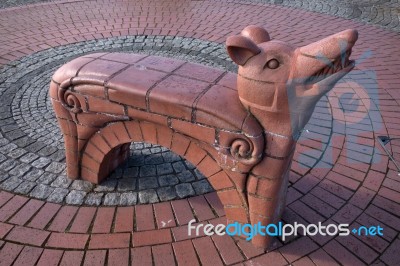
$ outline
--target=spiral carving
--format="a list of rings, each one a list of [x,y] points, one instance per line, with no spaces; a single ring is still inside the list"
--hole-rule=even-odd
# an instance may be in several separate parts
[[[263,148],[263,139],[259,138],[255,138],[249,139],[245,137],[243,138],[239,138],[233,139],[230,143],[229,148],[229,152],[232,157],[239,162],[248,165],[252,165],[258,163],[261,158],[262,154],[261,152]]]
[[[74,93],[69,90],[69,86],[71,85],[70,80],[66,82],[62,83],[58,92],[58,97],[63,106],[71,112],[76,114],[82,112],[82,110],[80,100]]]
[[[253,149],[252,148],[252,144],[247,141],[243,139],[237,139],[232,142],[230,150],[231,155],[236,159],[240,160],[249,158]]]

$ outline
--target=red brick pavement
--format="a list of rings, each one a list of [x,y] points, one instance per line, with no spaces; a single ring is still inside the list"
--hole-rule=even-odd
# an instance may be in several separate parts
[[[313,223],[317,222],[332,223],[346,222],[355,225],[380,225],[384,227],[384,237],[294,237],[283,243],[277,240],[273,251],[266,253],[253,247],[245,241],[228,237],[187,237],[187,222],[193,218],[210,223],[220,222],[225,215],[215,194],[158,204],[133,207],[80,207],[52,204],[0,191],[0,264],[78,265],[82,263],[96,265],[156,265],[167,264],[190,265],[208,264],[283,265],[293,263],[293,265],[330,265],[343,264],[347,265],[378,264],[399,265],[400,235],[400,179],[394,166],[383,153],[375,139],[379,135],[400,136],[400,121],[398,117],[400,98],[398,87],[400,83],[400,38],[398,34],[356,22],[296,9],[260,4],[247,4],[231,1],[62,1],[0,10],[0,66],[26,55],[52,47],[81,41],[128,35],[165,35],[191,37],[223,43],[228,35],[236,34],[247,25],[256,24],[266,27],[273,37],[299,46],[347,28],[356,28],[361,33],[352,57],[357,59],[370,52],[370,56],[359,64],[354,71],[371,70],[375,77],[363,76],[340,84],[328,96],[330,113],[316,107],[318,126],[310,127],[310,134],[299,143],[292,167],[288,204],[283,217],[284,222]],[[353,113],[343,112],[348,92],[354,93],[361,104]],[[366,92],[376,80],[378,87],[372,100]],[[162,227],[164,220],[173,220],[166,227]]]

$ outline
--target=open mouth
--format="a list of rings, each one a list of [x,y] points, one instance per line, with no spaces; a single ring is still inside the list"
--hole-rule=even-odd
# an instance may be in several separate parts
[[[315,59],[323,62],[325,66],[324,66],[308,78],[305,83],[308,84],[313,84],[318,83],[328,78],[329,80],[336,79],[333,77],[338,76],[337,79],[341,78],[345,74],[349,72],[354,67],[355,63],[354,61],[349,59],[351,52],[351,48],[340,55],[335,59],[331,60],[325,57],[320,57]]]

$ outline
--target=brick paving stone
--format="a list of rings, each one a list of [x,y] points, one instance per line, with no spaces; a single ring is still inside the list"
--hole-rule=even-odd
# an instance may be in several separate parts
[[[87,234],[83,234],[63,233],[59,233],[53,232],[46,243],[46,247],[58,248],[65,249],[84,249],[89,237]]]
[[[154,219],[153,214],[153,209],[151,205],[139,205],[135,207],[135,212],[136,230],[139,231],[150,230],[155,229]]]
[[[332,265],[338,265],[338,262],[336,261],[330,256],[322,249],[318,249],[318,250],[309,255],[314,264],[319,265],[327,265],[325,266]]]
[[[77,207],[71,206],[62,206],[48,228],[49,230],[53,231],[64,232],[72,220],[76,213],[78,209]]]
[[[87,251],[85,254],[84,264],[83,265],[91,266],[92,264],[93,266],[100,265],[104,265],[105,263],[107,251],[105,250],[90,250],[92,251]]]
[[[204,265],[223,265],[223,263],[220,258],[217,250],[210,238],[204,237],[200,238],[199,238],[192,240],[193,244],[201,262]]]
[[[24,225],[37,211],[44,203],[44,202],[32,199],[31,199],[8,221],[13,224]]]
[[[310,238],[304,237],[292,242],[279,249],[281,253],[289,262],[293,262],[317,249],[318,249],[318,245],[313,242]]]
[[[272,252],[265,254],[253,259],[246,262],[245,264],[246,266],[255,265],[261,265],[267,261],[273,261],[274,263],[274,265],[287,265],[288,263],[280,253],[276,251],[272,251]]]
[[[133,246],[136,247],[143,246],[160,244],[172,242],[171,231],[168,229],[157,229],[159,230],[154,230],[139,232],[134,232],[132,238]]]
[[[215,213],[219,216],[223,216],[225,213],[223,209],[223,206],[217,194],[217,193],[213,192],[215,193],[209,193],[203,196],[206,198],[206,199],[208,203],[212,208]]]
[[[5,191],[0,191],[0,207],[4,204],[8,202],[13,196],[14,195]]]
[[[189,200],[188,200],[199,222],[200,221],[204,221],[210,219],[215,218],[215,216],[207,202],[204,197],[205,196],[197,196],[195,197],[189,198]]]
[[[243,256],[241,254],[239,249],[232,238],[226,235],[221,236],[215,235],[211,237],[223,261],[226,265],[230,265],[244,260]]]
[[[364,263],[360,260],[353,254],[335,240],[332,240],[327,244],[323,247],[324,251],[325,251],[330,255],[337,260],[342,264],[349,265],[364,265]]]
[[[125,248],[129,247],[130,239],[130,233],[114,233],[112,234],[92,234],[91,237],[89,244],[89,249],[101,249],[120,248]]]
[[[65,251],[62,257],[61,261],[59,265],[62,266],[76,265],[80,265],[83,259],[84,253],[83,251]]]
[[[37,266],[57,266],[63,254],[63,252],[62,250],[44,249],[37,263]]]
[[[357,239],[363,241],[361,242],[366,244],[374,250],[380,253],[381,253],[389,246],[389,242],[388,242],[381,237],[375,236],[371,236],[359,235],[361,236],[356,235]],[[358,223],[353,223],[352,225],[351,223],[351,228],[360,228],[362,225]],[[386,231],[387,231],[385,227],[383,230]]]
[[[126,232],[133,231],[134,227],[134,208],[132,207],[118,207],[116,212],[114,228],[114,232]]]
[[[109,207],[105,208],[99,208],[97,211],[95,219],[93,223],[92,232],[95,233],[108,233],[110,232],[114,217],[115,209],[114,207]]]
[[[154,265],[174,265],[175,263],[174,255],[173,253],[172,246],[169,244],[166,244],[162,245],[157,245],[152,247],[152,251],[154,260]]]
[[[61,206],[57,204],[50,203],[46,203],[38,212],[34,217],[29,223],[28,226],[35,228],[42,229],[44,229],[49,222],[54,216],[60,208]]]
[[[135,265],[152,266],[153,264],[151,252],[151,248],[149,247],[138,247],[140,248],[135,248],[131,249],[131,261],[132,265]]]
[[[5,221],[11,217],[14,213],[18,211],[18,209],[24,205],[28,200],[27,198],[19,196],[15,196],[11,199],[5,204],[0,209],[0,221]]]
[[[194,218],[191,208],[187,200],[177,200],[172,202],[171,203],[172,207],[174,211],[175,216],[179,225],[184,225],[186,224]]]
[[[400,240],[398,239],[396,239],[382,255],[381,258],[381,260],[385,263],[389,265],[398,265],[400,262],[398,254],[398,251],[400,247]]]
[[[179,266],[180,265],[200,265],[195,251],[191,241],[188,240],[184,241],[174,242],[172,245],[174,250],[175,258]]]
[[[13,227],[14,226],[9,224],[3,223],[0,222],[0,237],[1,239],[4,238],[4,237]]]
[[[3,266],[7,266],[12,264],[15,259],[21,251],[22,250],[24,246],[11,243],[6,243],[2,249],[0,251],[0,257],[3,259],[0,261],[0,265]]]
[[[33,247],[27,246],[25,246],[14,263],[14,265],[36,265],[36,263],[40,256],[43,250],[42,248]]]
[[[362,259],[365,263],[370,264],[378,257],[378,253],[377,253],[362,242],[356,238],[350,235],[350,236],[345,237],[341,238],[337,238],[337,241],[343,245],[344,246],[350,251],[357,256]]]
[[[96,208],[92,207],[80,207],[75,217],[69,230],[69,232],[76,233],[87,233],[96,212]]]
[[[384,210],[373,205],[370,205],[365,211],[365,213],[370,215],[382,223],[386,224],[397,230],[400,230],[400,218],[397,217],[389,213]]]
[[[117,266],[121,266],[128,265],[129,263],[129,249],[112,249],[108,250],[108,265]]]
[[[45,241],[50,233],[46,231],[30,228],[19,226],[15,226],[8,234],[6,238],[8,240],[21,243],[37,246],[41,246]]]
[[[169,202],[164,202],[162,203],[158,203],[153,205],[154,209],[154,213],[156,220],[157,228],[161,228],[174,227],[176,226],[175,219],[173,213],[172,208]]]

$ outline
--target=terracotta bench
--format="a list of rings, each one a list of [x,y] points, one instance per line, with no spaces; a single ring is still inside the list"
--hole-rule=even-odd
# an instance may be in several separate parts
[[[128,158],[130,142],[142,141],[161,145],[184,157],[196,166],[208,179],[217,192],[224,207],[228,221],[255,224],[259,222],[264,225],[278,221],[284,208],[290,165],[297,137],[309,119],[319,98],[333,87],[338,80],[353,68],[353,63],[347,59],[357,37],[357,33],[351,30],[345,31],[304,47],[297,49],[285,43],[270,40],[268,34],[264,29],[249,25],[241,34],[227,38],[227,50],[233,61],[240,65],[238,75],[199,65],[162,57],[119,53],[100,53],[83,56],[64,65],[54,74],[50,89],[50,96],[64,137],[67,163],[67,176],[72,179],[81,178],[97,184]],[[255,236],[252,241],[257,246],[268,247],[269,237]],[[326,60],[320,59],[323,54],[333,63],[327,65]]]

